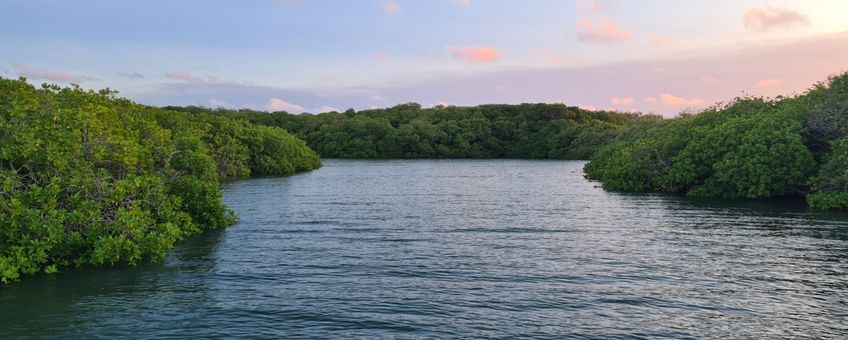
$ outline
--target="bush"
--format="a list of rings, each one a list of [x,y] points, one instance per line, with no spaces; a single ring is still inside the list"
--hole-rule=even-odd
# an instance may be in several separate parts
[[[614,140],[629,127],[657,120],[655,116],[603,111],[594,112],[559,104],[486,105],[471,107],[441,106],[425,109],[418,104],[410,103],[389,108],[358,111],[330,112],[316,115],[306,114],[295,115],[284,112],[267,113],[248,110],[209,109],[196,107],[170,107],[171,110],[216,115],[233,118],[245,118],[257,124],[285,129],[302,138],[323,157],[356,158],[531,158],[586,159],[600,147]]]
[[[98,92],[44,85],[40,90],[26,83],[25,79],[12,80],[0,78],[0,230],[0,281],[5,283],[39,271],[54,272],[60,267],[71,265],[135,264],[143,260],[160,258],[178,241],[201,231],[231,225],[237,217],[222,204],[219,178],[242,176],[255,172],[265,175],[279,175],[320,167],[317,155],[299,140],[284,131],[217,116],[198,115],[149,107],[118,98],[109,89]]]
[[[786,195],[804,195],[810,193],[807,200],[811,206],[824,209],[848,208],[848,136],[848,124],[848,73],[829,78],[828,83],[818,85],[802,96],[791,98],[779,97],[773,100],[754,98],[739,99],[727,105],[710,108],[700,113],[664,121],[621,137],[619,141],[604,147],[594,155],[584,169],[587,178],[601,181],[606,189],[620,191],[653,191],[683,193],[692,196],[763,198]]]

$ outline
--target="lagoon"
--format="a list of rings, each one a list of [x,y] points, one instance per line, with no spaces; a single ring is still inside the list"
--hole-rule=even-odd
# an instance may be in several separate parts
[[[201,235],[178,244],[163,261],[129,268],[67,268],[55,275],[39,274],[0,289],[0,338],[27,336],[64,337],[248,337],[367,338],[534,337],[538,338],[639,337],[707,338],[837,337],[848,333],[848,214],[811,211],[801,200],[789,199],[760,201],[696,199],[670,195],[609,193],[582,177],[583,161],[481,160],[328,160],[320,170],[287,177],[254,179],[224,183],[224,200],[242,219],[233,228]]]

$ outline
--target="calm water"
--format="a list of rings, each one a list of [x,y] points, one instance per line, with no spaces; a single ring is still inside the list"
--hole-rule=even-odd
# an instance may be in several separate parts
[[[131,268],[66,270],[59,275],[39,275],[0,290],[0,338],[23,335],[92,337],[235,336],[333,338],[366,337],[438,338],[459,337],[582,337],[765,338],[804,337],[845,338],[848,328],[848,215],[810,213],[801,202],[720,202],[659,195],[624,195],[604,192],[582,178],[582,162],[497,160],[489,161],[361,161],[327,160],[321,170],[290,177],[247,180],[224,185],[225,201],[241,215],[241,222],[231,229],[194,238],[178,245],[163,262]]]

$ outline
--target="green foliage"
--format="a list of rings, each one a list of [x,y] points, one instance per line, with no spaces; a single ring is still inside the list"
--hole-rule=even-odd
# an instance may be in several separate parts
[[[643,123],[656,121],[659,117],[603,111],[593,112],[558,104],[486,105],[474,107],[438,106],[426,110],[414,102],[385,109],[323,113],[316,115],[306,114],[294,115],[283,112],[268,113],[245,110],[234,111],[221,109],[214,110],[196,107],[172,107],[168,109],[199,114],[204,113],[236,118],[246,118],[255,123],[282,128],[302,138],[323,157],[354,158],[531,158],[586,159],[600,147],[617,138],[630,127]]]
[[[806,108],[805,123],[808,133],[808,147],[818,156],[825,156],[832,142],[848,135],[848,76],[842,75],[830,77],[827,82],[815,85],[803,98]]]
[[[813,178],[812,185],[815,192],[807,197],[808,203],[813,207],[824,209],[848,209],[848,135],[832,143],[831,151],[826,156],[817,176]]]
[[[653,191],[679,193],[696,196],[757,198],[813,193],[808,196],[809,205],[819,208],[848,208],[848,142],[845,137],[848,128],[848,73],[830,78],[828,83],[820,84],[800,97],[769,100],[754,98],[739,99],[728,105],[708,109],[696,115],[685,115],[679,118],[664,121],[621,138],[617,142],[601,148],[584,168],[587,178],[601,181],[606,189],[618,191]]]
[[[204,230],[225,227],[235,222],[235,215],[223,205],[219,188],[219,178],[246,176],[250,174],[278,175],[316,168],[320,165],[317,155],[301,141],[282,130],[221,117],[171,111],[139,105],[116,97],[109,89],[98,92],[44,85],[40,90],[27,84],[25,80],[0,79],[0,235],[0,281],[5,283],[39,271],[54,272],[66,265],[135,264],[143,260],[160,258],[179,240]]]
[[[825,210],[834,209],[848,209],[848,192],[816,192],[807,196],[807,202],[811,207]]]

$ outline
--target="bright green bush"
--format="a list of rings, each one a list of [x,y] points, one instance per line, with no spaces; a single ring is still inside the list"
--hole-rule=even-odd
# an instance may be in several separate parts
[[[728,105],[710,108],[698,114],[663,121],[620,138],[618,142],[602,147],[584,168],[587,178],[601,181],[606,189],[618,191],[653,191],[683,193],[693,196],[760,198],[788,195],[806,195],[811,207],[827,209],[848,207],[848,143],[846,136],[848,129],[848,74],[842,74],[816,86],[805,94],[794,98],[780,97],[770,101],[757,98],[738,99]]]
[[[834,209],[848,209],[848,192],[843,191],[841,192],[819,192],[813,193],[807,196],[807,202],[811,207],[825,210]]]
[[[283,131],[217,116],[197,115],[143,106],[118,98],[109,89],[98,92],[48,86],[37,89],[23,80],[0,79],[0,281],[6,283],[27,274],[43,271],[54,272],[62,266],[92,264],[96,265],[135,264],[143,260],[160,258],[179,240],[204,230],[226,227],[235,221],[235,215],[222,204],[218,178],[244,176],[254,172],[265,175],[279,175],[320,167],[318,156],[301,141]]]

